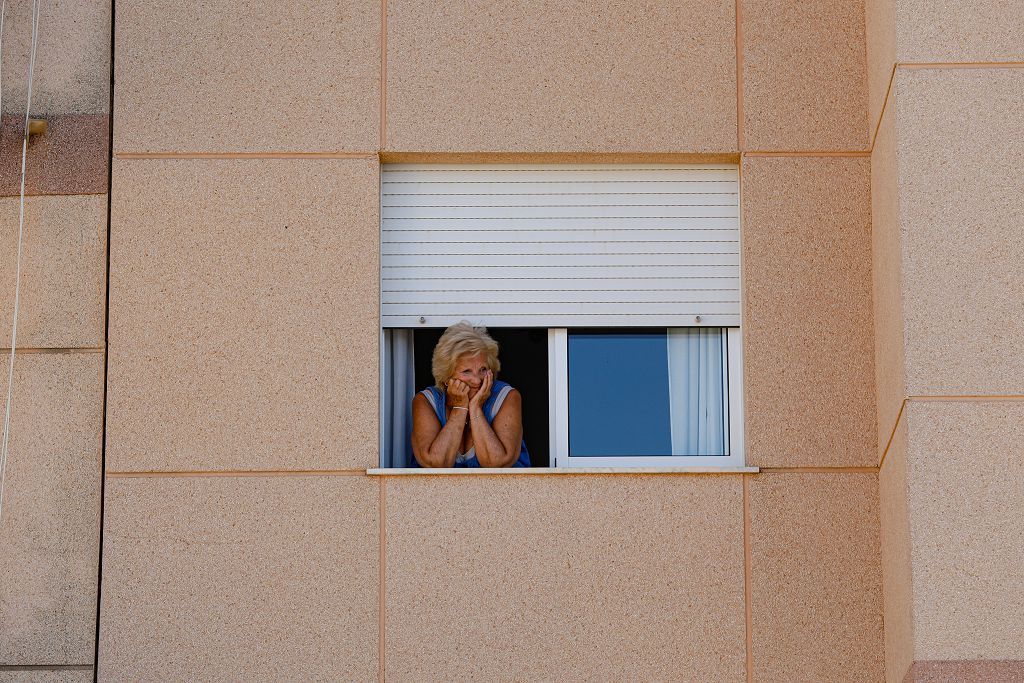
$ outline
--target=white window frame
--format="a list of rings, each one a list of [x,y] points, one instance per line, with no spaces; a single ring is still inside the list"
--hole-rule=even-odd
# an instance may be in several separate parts
[[[549,419],[550,459],[551,466],[559,468],[586,467],[646,468],[659,467],[744,467],[743,428],[742,335],[740,327],[731,327],[727,329],[728,410],[726,416],[729,431],[728,455],[722,456],[578,456],[569,456],[568,328],[553,328],[548,330]]]

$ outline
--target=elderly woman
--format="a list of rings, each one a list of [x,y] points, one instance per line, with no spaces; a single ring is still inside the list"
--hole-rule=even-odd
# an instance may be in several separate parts
[[[529,467],[530,461],[523,437],[520,393],[507,384],[494,378],[500,368],[497,342],[487,334],[486,328],[473,326],[464,321],[447,328],[433,351],[432,371],[436,384],[417,394],[413,401],[413,421],[412,444],[416,467]]]

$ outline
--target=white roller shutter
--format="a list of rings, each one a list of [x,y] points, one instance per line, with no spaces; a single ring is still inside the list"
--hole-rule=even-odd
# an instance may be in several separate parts
[[[439,165],[395,164],[382,167],[382,220],[382,320],[385,327],[443,327],[463,319],[490,326],[576,327],[585,326],[736,326],[740,324],[738,168],[727,164],[623,165]]]

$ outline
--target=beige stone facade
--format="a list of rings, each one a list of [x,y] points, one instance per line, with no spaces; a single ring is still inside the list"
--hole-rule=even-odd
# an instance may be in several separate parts
[[[156,3],[44,1],[32,112],[50,125],[31,145],[10,449],[0,527],[0,681],[261,680],[626,680],[867,682],[1024,680],[1024,246],[1024,44],[1020,17],[996,2],[691,0],[642,3],[430,0]],[[380,327],[380,168],[391,162],[730,163],[740,168],[746,472],[379,475]],[[10,3],[2,49],[0,331],[10,347],[30,3]]]

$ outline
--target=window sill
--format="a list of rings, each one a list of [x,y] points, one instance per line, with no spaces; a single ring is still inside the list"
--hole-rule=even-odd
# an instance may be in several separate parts
[[[483,475],[560,475],[599,474],[603,475],[616,474],[637,475],[660,474],[748,474],[760,472],[758,467],[709,467],[580,467],[544,468],[540,467],[528,468],[375,468],[367,469],[366,474],[372,476],[417,476],[462,475],[478,476]]]

